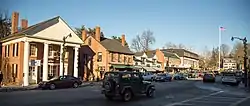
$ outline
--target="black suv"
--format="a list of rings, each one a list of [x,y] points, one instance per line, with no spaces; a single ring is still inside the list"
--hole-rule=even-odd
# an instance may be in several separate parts
[[[155,86],[150,83],[152,82],[145,81],[143,80],[142,75],[141,73],[137,72],[122,72],[118,71],[120,72],[109,72],[105,73],[105,74],[102,86],[102,94],[104,94],[106,98],[110,99],[111,101],[115,96],[119,96],[123,98],[121,99],[124,101],[130,101],[134,95],[135,96],[137,94],[146,94],[146,96],[150,97],[154,97],[155,91]]]

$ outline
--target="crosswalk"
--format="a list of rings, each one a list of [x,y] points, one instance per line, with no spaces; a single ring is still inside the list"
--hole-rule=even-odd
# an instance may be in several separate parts
[[[232,94],[227,92],[219,91],[220,92],[216,92],[209,95],[193,98],[189,99],[179,102],[171,104],[165,105],[168,106],[237,106],[237,104],[246,99],[250,98],[246,95],[242,95]]]

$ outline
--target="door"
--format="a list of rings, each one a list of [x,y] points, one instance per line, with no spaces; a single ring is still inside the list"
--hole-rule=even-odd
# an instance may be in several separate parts
[[[143,89],[143,83],[138,73],[132,73],[131,78],[131,85],[135,92],[139,93],[143,93],[141,92]]]

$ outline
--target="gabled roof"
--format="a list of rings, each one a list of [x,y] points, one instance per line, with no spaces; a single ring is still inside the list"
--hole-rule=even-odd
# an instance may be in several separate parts
[[[155,56],[156,52],[155,50],[153,50],[145,52],[148,57],[149,58],[153,58]]]
[[[28,34],[26,35],[32,35],[45,29],[59,22],[59,18],[61,17],[58,16],[56,17],[55,17],[51,19],[38,23],[34,25],[30,26],[27,28],[18,32],[5,37],[2,39],[5,39],[15,36]]]
[[[162,51],[164,55],[164,57],[174,58],[179,59],[179,56],[178,58],[177,54],[164,51]]]
[[[55,17],[42,22],[36,24],[28,27],[28,28],[21,30],[9,36],[5,37],[2,39],[0,40],[4,40],[10,38],[20,37],[28,35],[33,35],[31,36],[38,34],[42,31],[45,30],[50,27],[58,23],[62,22],[63,23],[59,25],[67,25],[63,27],[68,28],[71,33],[73,37],[69,38],[71,39],[75,37],[76,35],[72,29],[60,16],[57,16]],[[75,43],[82,43],[82,40],[77,36],[78,38],[72,40],[74,44]],[[52,40],[58,40],[58,36],[54,39]],[[54,37],[51,37],[47,39],[53,38]],[[40,36],[35,36],[38,37],[42,37]],[[54,35],[49,35],[52,36]],[[59,41],[61,41],[60,39]]]
[[[100,42],[101,45],[108,50],[112,52],[115,52],[129,54],[134,54],[134,53],[130,51],[130,49],[126,46],[122,46],[122,45],[119,41],[114,39],[110,39],[106,38],[107,39],[104,39],[101,41]]]
[[[144,52],[137,52],[133,55],[138,56],[143,56]]]

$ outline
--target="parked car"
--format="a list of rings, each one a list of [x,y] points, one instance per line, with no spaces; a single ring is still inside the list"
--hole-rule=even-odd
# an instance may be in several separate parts
[[[155,91],[155,87],[152,83],[148,81],[144,81],[141,73],[137,72],[132,72],[126,71],[128,72],[109,72],[105,73],[105,74],[102,86],[102,94],[104,94],[107,99],[111,100],[115,97],[118,96],[122,97],[122,100],[126,102],[131,100],[133,97],[134,96],[140,94],[146,94],[147,97],[154,97]]]
[[[221,79],[222,84],[225,84],[234,85],[238,86],[241,81],[241,80],[236,77],[236,73],[229,72],[227,73],[223,73],[222,80]]]
[[[72,87],[76,88],[83,83],[82,82],[79,78],[77,78],[72,76],[66,75],[68,76],[63,76],[55,77],[51,79],[48,81],[43,81],[39,83],[38,87],[44,89],[50,89],[52,90],[58,88],[68,88]]]
[[[215,82],[215,75],[211,73],[207,73],[205,74],[204,74],[203,78],[203,82]]]
[[[151,72],[146,72],[144,73],[143,74],[143,79],[147,81],[153,81],[155,78],[155,74],[154,74]]]
[[[184,74],[178,73],[179,74],[174,74],[173,79],[176,80],[187,80],[187,78]]]
[[[155,76],[155,81],[172,81],[172,75],[167,73],[160,73],[162,74],[157,74],[156,78]]]

